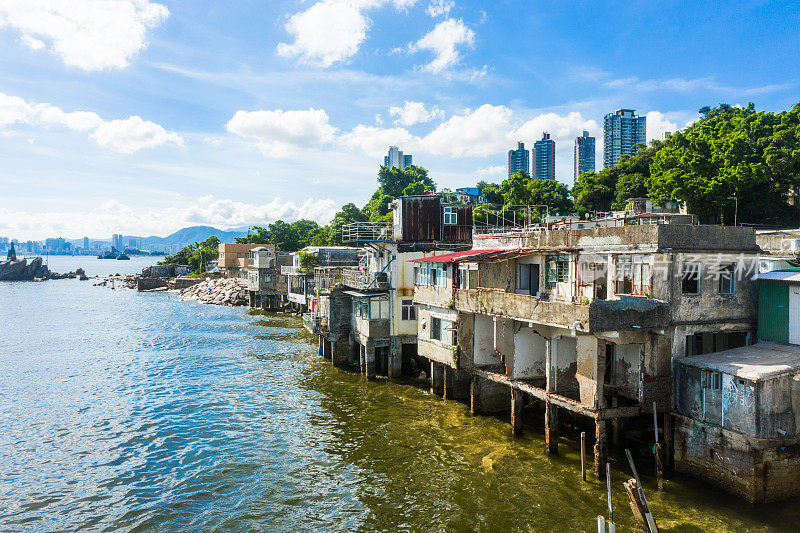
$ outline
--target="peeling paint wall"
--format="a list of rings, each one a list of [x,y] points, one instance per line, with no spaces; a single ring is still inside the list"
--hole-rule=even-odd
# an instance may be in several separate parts
[[[486,315],[476,314],[474,318],[474,339],[473,343],[474,349],[474,366],[493,365],[500,364],[500,359],[494,350],[494,322],[492,318]]]
[[[508,375],[513,379],[521,379],[544,378],[546,374],[546,352],[547,346],[546,339],[537,333],[528,323],[516,322],[514,340],[514,355],[512,368]]]

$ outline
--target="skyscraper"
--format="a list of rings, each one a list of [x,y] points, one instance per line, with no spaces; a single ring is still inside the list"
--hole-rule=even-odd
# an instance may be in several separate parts
[[[395,146],[390,146],[387,156],[384,157],[384,162],[383,166],[389,168],[399,168],[403,170],[407,167],[412,165],[412,155],[409,154],[405,155]]]
[[[550,139],[550,133],[544,132],[541,139],[535,142],[532,152],[533,165],[535,169],[534,176],[537,179],[555,179],[555,142]]]
[[[509,179],[515,173],[523,171],[530,173],[529,153],[525,148],[523,142],[518,142],[516,150],[509,150],[508,155],[508,175]]]
[[[584,130],[581,136],[575,138],[574,153],[574,179],[576,182],[581,173],[595,171],[595,161],[596,153],[594,137],[589,136],[589,132]]]
[[[113,234],[112,239],[112,245],[116,250],[121,251],[124,249],[123,244],[123,235],[121,234]]]
[[[89,239],[88,237],[84,237],[83,240],[83,248],[84,250],[88,250],[89,248]]]
[[[604,118],[604,168],[608,168],[617,164],[623,155],[634,156],[637,150],[635,145],[639,143],[646,143],[646,117],[635,115],[635,109],[619,109],[613,113],[607,114]]]

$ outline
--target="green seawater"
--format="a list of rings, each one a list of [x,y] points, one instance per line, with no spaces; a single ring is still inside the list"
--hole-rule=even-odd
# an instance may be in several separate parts
[[[94,287],[91,281],[64,280],[39,283],[0,283],[0,531],[596,531],[596,515],[607,515],[605,481],[581,481],[577,429],[563,416],[558,456],[545,454],[541,413],[526,410],[524,435],[514,437],[504,416],[472,416],[465,404],[431,395],[425,381],[369,380],[318,357],[316,339],[304,331],[296,318],[279,314],[249,314],[246,309],[210,306],[180,300],[176,295]],[[643,449],[633,450],[660,531],[796,531],[800,526],[800,499],[762,506],[750,505],[716,487],[670,472],[662,492],[655,489],[652,463]],[[621,483],[631,475],[619,449],[611,453],[617,531],[633,531],[632,515]],[[122,268],[76,258],[54,270]],[[587,448],[588,468],[592,468],[592,451]]]

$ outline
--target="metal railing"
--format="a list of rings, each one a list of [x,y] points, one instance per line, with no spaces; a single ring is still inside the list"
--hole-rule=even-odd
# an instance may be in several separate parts
[[[392,241],[393,237],[393,230],[391,222],[380,223],[364,222],[357,222],[353,223],[342,225],[342,242],[385,242]]]
[[[323,291],[329,290],[342,283],[342,274],[343,268],[339,267],[331,268],[319,267],[315,269],[314,281],[318,290]]]
[[[391,288],[388,274],[384,272],[376,273],[363,272],[357,269],[346,269],[342,271],[342,284],[357,289],[378,289],[382,290]]]

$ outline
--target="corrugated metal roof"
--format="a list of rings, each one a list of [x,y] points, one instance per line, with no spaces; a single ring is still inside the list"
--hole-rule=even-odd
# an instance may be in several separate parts
[[[443,263],[451,263],[458,260],[464,260],[479,257],[491,253],[506,250],[508,249],[472,249],[453,253],[434,256],[410,260],[409,262]]]
[[[486,248],[469,250],[436,256],[411,260],[409,262],[443,263],[464,262],[492,262],[503,261],[536,253],[563,252],[577,251],[577,248],[569,247],[550,247],[548,248]]]
[[[800,283],[800,272],[791,270],[777,270],[779,271],[774,271],[763,273],[758,274],[757,279],[762,280],[782,281],[789,282],[795,282]]]

